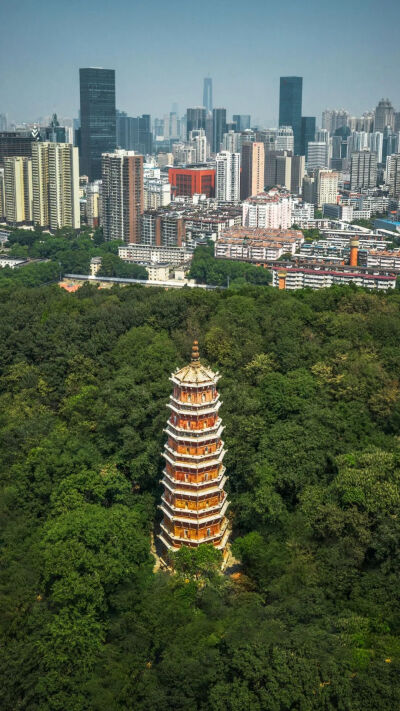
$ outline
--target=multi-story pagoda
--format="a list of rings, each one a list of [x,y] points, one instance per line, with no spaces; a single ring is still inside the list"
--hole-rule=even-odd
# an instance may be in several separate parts
[[[209,543],[224,551],[229,535],[228,524],[225,514],[228,506],[227,496],[223,488],[226,480],[223,462],[225,451],[221,437],[223,428],[218,412],[221,404],[216,387],[219,375],[200,363],[198,343],[194,340],[191,363],[173,373],[170,379],[174,386],[168,407],[172,411],[165,430],[168,436],[163,455],[166,461],[163,480],[164,490],[160,507],[164,514],[159,538],[167,550],[175,551],[183,545],[195,547],[202,543]]]

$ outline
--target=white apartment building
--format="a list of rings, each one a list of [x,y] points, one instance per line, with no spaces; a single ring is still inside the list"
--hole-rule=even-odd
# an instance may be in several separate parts
[[[149,178],[144,177],[143,185],[144,193],[144,210],[151,210],[169,205],[171,201],[171,187],[167,177]]]
[[[66,143],[36,142],[32,144],[32,181],[33,203],[33,220],[34,224],[56,230],[65,227],[80,228],[79,175],[79,159],[78,148]]]
[[[193,253],[185,248],[176,246],[150,246],[139,244],[127,244],[119,247],[118,252],[118,256],[122,259],[129,262],[146,264],[155,263],[153,264],[167,263],[171,265],[181,265],[191,261]]]
[[[356,273],[349,271],[339,271],[319,269],[312,269],[296,267],[287,267],[280,269],[272,267],[272,287],[282,288],[280,281],[284,283],[285,290],[293,290],[305,288],[317,289],[329,287],[337,284],[342,285],[353,284],[370,289],[376,289],[384,291],[395,288],[396,284],[396,275],[391,276],[361,273]],[[286,274],[283,278],[278,275]]]
[[[15,225],[32,221],[32,160],[26,157],[5,157],[4,162],[4,214],[8,223]]]
[[[315,198],[314,203],[320,208],[324,203],[337,204],[339,174],[335,171],[329,170],[319,170],[314,184],[315,188]]]
[[[242,134],[231,130],[223,135],[222,146],[222,151],[228,151],[231,153],[240,153],[241,150]]]
[[[264,227],[278,229],[287,229],[291,227],[292,221],[292,206],[293,202],[290,193],[286,191],[277,189],[273,189],[266,193],[262,193],[251,197],[244,201],[242,207],[242,225],[248,227]]]
[[[228,151],[222,151],[216,155],[216,173],[215,194],[218,201],[238,202],[240,199],[240,153],[232,153]]]

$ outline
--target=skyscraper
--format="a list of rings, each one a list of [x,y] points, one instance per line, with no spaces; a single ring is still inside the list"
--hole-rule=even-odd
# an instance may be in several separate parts
[[[32,182],[33,204],[33,224],[43,227],[49,227],[53,231],[65,227],[80,228],[79,177],[79,163],[78,148],[66,143],[38,142],[32,144]]]
[[[240,154],[227,151],[223,151],[216,156],[216,177],[215,192],[217,200],[232,202],[238,202],[240,198]]]
[[[115,150],[116,144],[116,118],[115,95],[115,70],[96,68],[82,68],[79,70],[80,76],[80,108],[81,130],[81,173],[88,175],[90,181],[101,178],[101,154]]]
[[[236,131],[243,131],[249,129],[250,129],[251,120],[251,116],[250,115],[246,115],[240,114],[242,115],[233,115],[233,121],[236,125]]]
[[[300,154],[301,150],[301,127],[302,105],[302,77],[291,76],[289,77],[280,77],[280,84],[279,113],[279,126],[292,126],[294,137],[294,154]]]
[[[118,150],[113,153],[104,153],[102,159],[102,223],[105,240],[123,240],[128,243],[140,243],[140,236],[141,216],[144,209],[143,164],[143,155],[138,155],[126,150]]]
[[[221,145],[223,138],[223,136],[226,132],[226,108],[217,108],[213,110],[213,132],[212,151],[217,154],[221,149]]]
[[[32,144],[35,140],[31,132],[30,131],[16,132],[4,131],[6,132],[0,132],[0,166],[3,165],[5,157],[9,156],[12,157],[19,156],[32,157]]]
[[[394,130],[395,117],[395,113],[392,105],[389,99],[381,99],[378,104],[375,110],[374,131],[383,132],[386,126],[390,126],[391,129]]]
[[[300,151],[301,155],[308,156],[308,143],[315,141],[316,117],[305,117],[303,116],[301,120],[301,149]]]
[[[204,78],[203,93],[203,105],[208,112],[212,112],[213,108],[212,85],[212,78],[207,77]]]
[[[196,107],[192,108],[187,108],[187,139],[192,130],[203,128],[202,129],[206,130],[206,116],[207,110],[203,107]]]
[[[242,144],[242,170],[240,190],[240,198],[243,200],[250,196],[255,195],[263,191],[264,187],[264,144],[260,142],[248,142]]]

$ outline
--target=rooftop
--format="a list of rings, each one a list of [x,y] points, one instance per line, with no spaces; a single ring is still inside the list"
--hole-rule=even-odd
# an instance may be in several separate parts
[[[201,364],[198,347],[198,343],[196,340],[193,342],[191,362],[173,374],[173,378],[178,380],[182,383],[200,385],[209,382],[215,382],[216,374],[210,369]]]

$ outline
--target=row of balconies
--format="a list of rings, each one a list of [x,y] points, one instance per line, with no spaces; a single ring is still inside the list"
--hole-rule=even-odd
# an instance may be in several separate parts
[[[220,447],[216,450],[207,454],[197,454],[197,455],[186,453],[181,454],[172,449],[166,443],[162,455],[173,467],[193,468],[197,469],[201,466],[208,466],[217,465],[222,462],[222,460],[226,452],[223,448],[223,444],[222,441]]]
[[[175,495],[187,495],[192,494],[196,496],[198,493],[211,495],[217,493],[222,490],[226,482],[227,478],[224,474],[226,468],[222,466],[220,475],[216,478],[211,480],[207,479],[199,481],[187,481],[174,479],[173,477],[169,476],[165,470],[164,471],[165,478],[160,481],[168,491]]]
[[[226,518],[219,527],[209,527],[202,529],[183,528],[172,531],[162,522],[161,527],[162,532],[160,537],[162,541],[168,548],[175,547],[179,548],[183,545],[199,545],[202,543],[212,543],[218,548],[223,548],[226,544],[229,534],[228,523]],[[166,541],[162,533],[165,533]]]
[[[177,414],[180,414],[188,416],[192,415],[203,416],[209,414],[216,415],[222,403],[222,402],[218,399],[210,403],[202,403],[198,404],[192,403],[183,403],[172,396],[171,395],[170,402],[166,405]]]
[[[197,443],[215,438],[220,438],[224,428],[221,424],[221,419],[219,418],[215,420],[212,426],[205,428],[198,429],[197,431],[193,429],[178,427],[172,422],[172,418],[170,418],[164,431],[170,436],[179,441],[183,441],[191,443]]]

